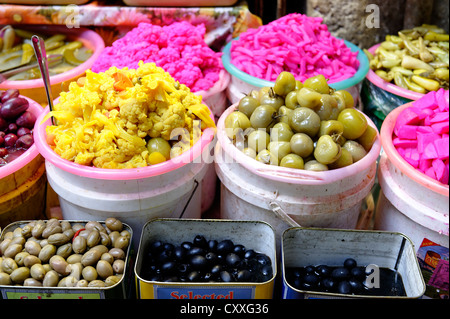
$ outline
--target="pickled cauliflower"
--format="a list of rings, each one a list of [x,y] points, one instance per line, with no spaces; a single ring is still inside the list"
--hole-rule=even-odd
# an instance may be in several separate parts
[[[85,78],[71,83],[68,92],[62,92],[58,103],[54,105],[54,110],[48,114],[47,118],[53,116],[55,120],[55,125],[46,126],[47,140],[54,151],[63,158],[79,164],[104,168],[131,168],[148,166],[152,163],[147,145],[148,141],[153,138],[162,138],[172,145],[181,138],[189,139],[189,147],[193,145],[198,137],[194,133],[195,120],[200,120],[202,130],[208,127],[215,127],[208,108],[202,102],[202,98],[191,93],[189,88],[173,79],[170,74],[153,64],[140,61],[138,69],[133,69],[112,67],[104,72],[95,73],[87,69]],[[178,128],[183,132],[189,132],[189,136],[180,136]]]

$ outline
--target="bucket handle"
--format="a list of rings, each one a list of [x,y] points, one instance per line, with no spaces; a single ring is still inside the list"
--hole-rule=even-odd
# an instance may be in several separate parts
[[[301,227],[298,223],[285,212],[279,205],[279,204],[274,201],[273,201],[269,203],[269,205],[272,210],[272,211],[278,219],[280,219],[291,226],[292,227]]]
[[[195,178],[194,181],[194,187],[183,209],[179,217],[177,218],[182,218],[189,204],[197,189],[198,189],[199,183]]]

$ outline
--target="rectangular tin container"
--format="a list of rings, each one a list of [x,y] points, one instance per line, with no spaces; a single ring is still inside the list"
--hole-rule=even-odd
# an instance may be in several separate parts
[[[0,285],[0,299],[125,299],[134,296],[134,277],[131,259],[132,241],[133,232],[129,225],[122,223],[125,230],[130,231],[131,239],[126,254],[124,274],[119,282],[112,286],[108,287],[87,287],[83,288],[75,287],[36,287],[4,285]],[[3,240],[4,234],[17,228],[25,225],[32,220],[20,221],[9,224],[2,232],[0,238],[0,242]],[[66,220],[72,224],[77,223],[86,223],[89,221],[70,220]],[[102,221],[98,221],[103,225],[106,224]]]
[[[137,299],[268,299],[272,298],[275,278],[277,273],[276,262],[276,241],[274,229],[268,223],[257,221],[238,221],[214,219],[178,219],[163,218],[152,220],[146,223],[143,228],[135,265]],[[252,249],[269,257],[272,263],[273,275],[271,279],[265,282],[257,283],[248,282],[210,283],[201,282],[197,283],[149,281],[141,277],[144,255],[148,245],[156,239],[178,245],[185,241],[191,241],[199,234],[204,236],[207,240],[214,239],[218,241],[229,239],[235,244],[244,245],[246,249]]]
[[[401,233],[397,233],[381,231],[353,230],[310,228],[293,227],[285,230],[282,236],[281,256],[282,260],[282,299],[317,299],[362,298],[412,299],[420,298],[424,293],[426,288],[411,240]],[[286,277],[286,268],[293,267],[304,267],[310,265],[317,265],[340,266],[349,257],[355,259],[360,266],[374,265],[391,269],[396,269],[401,276],[407,296],[382,296],[350,295],[335,293],[299,290],[288,283]]]

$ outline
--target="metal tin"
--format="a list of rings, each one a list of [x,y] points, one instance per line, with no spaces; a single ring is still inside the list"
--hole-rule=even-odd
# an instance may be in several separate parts
[[[211,219],[178,219],[163,218],[152,220],[146,223],[143,228],[135,265],[136,286],[137,292],[136,296],[140,299],[267,299],[272,298],[275,278],[277,273],[276,264],[276,241],[274,229],[267,223],[259,221],[242,221]],[[185,241],[192,241],[195,236],[201,234],[207,239],[214,239],[218,241],[229,239],[235,243],[243,245],[247,248],[266,255],[271,258],[273,273],[272,278],[266,282],[256,283],[251,282],[211,283],[201,282],[197,283],[149,281],[142,278],[143,256],[148,244],[155,240],[159,240],[177,245]]]
[[[400,233],[377,231],[310,228],[293,227],[284,231],[282,238],[281,256],[282,260],[282,299],[327,299],[350,298],[374,298],[397,299],[409,299],[420,298],[424,293],[426,288],[411,239]],[[335,293],[300,290],[292,286],[286,279],[286,269],[290,267],[304,267],[310,265],[318,265],[322,264],[332,266],[342,265],[345,259],[349,257],[353,258],[361,265],[373,265],[397,270],[403,281],[406,296],[382,296],[350,295]]]
[[[131,235],[130,241],[126,253],[124,274],[120,280],[115,285],[107,287],[85,287],[81,288],[77,287],[38,287],[10,285],[0,285],[0,299],[124,299],[134,295],[134,284],[132,279],[134,279],[131,259],[131,244],[133,232],[129,225],[122,223],[125,230],[129,231]],[[8,225],[2,232],[0,238],[0,242],[3,240],[4,234],[17,228],[24,226],[33,220],[27,220],[25,221],[19,221]],[[86,223],[89,221],[69,220],[65,220],[72,224],[77,223]],[[101,225],[105,225],[104,221],[100,221]]]

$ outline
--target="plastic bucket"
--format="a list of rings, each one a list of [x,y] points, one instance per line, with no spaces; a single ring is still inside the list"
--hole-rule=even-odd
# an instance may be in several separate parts
[[[34,143],[30,148],[17,158],[11,162],[4,166],[0,167],[0,227],[4,227],[12,222],[24,219],[28,219],[43,218],[45,207],[46,181],[44,160]],[[28,110],[38,117],[43,111],[42,107],[36,102],[24,96],[21,96],[28,100],[29,104]]]
[[[35,142],[40,152],[46,160],[47,177],[50,185],[59,197],[63,218],[77,220],[104,220],[109,217],[116,217],[130,225],[134,231],[133,242],[138,244],[142,226],[147,221],[156,217],[201,217],[201,182],[212,159],[208,158],[213,144],[214,130],[209,128],[205,130],[197,143],[189,150],[171,160],[158,164],[141,168],[123,169],[104,169],[80,165],[63,159],[52,150],[46,142],[45,126],[50,125],[50,119],[41,124],[43,117],[48,113],[48,109],[38,118],[35,127]]]
[[[375,229],[403,232],[412,240],[417,250],[425,238],[445,247],[449,247],[449,187],[431,178],[414,168],[401,157],[393,145],[392,134],[398,114],[412,104],[405,104],[393,110],[386,118],[383,123],[380,134],[383,150],[379,161],[378,178],[381,190],[376,210]]]
[[[105,46],[102,37],[94,31],[84,28],[69,28],[65,26],[45,25],[37,25],[39,26],[25,27],[23,28],[37,33],[50,34],[66,34],[71,41],[75,40],[80,41],[87,47],[93,50],[93,54],[88,60],[81,64],[66,72],[56,75],[50,77],[51,91],[53,97],[58,96],[61,91],[68,91],[69,83],[84,75],[86,70],[89,69],[98,57]],[[6,80],[0,84],[0,89],[19,89],[22,94],[30,98],[44,106],[48,104],[47,98],[42,78],[30,80],[14,81]]]
[[[274,82],[269,81],[252,76],[242,71],[232,64],[231,61],[230,51],[232,42],[229,42],[223,49],[222,61],[225,68],[231,75],[231,79],[230,84],[227,89],[227,94],[228,98],[232,104],[238,103],[240,99],[252,90],[258,90],[262,87],[268,86],[273,88]],[[345,40],[344,41],[347,47],[349,47],[352,52],[358,52],[357,58],[360,64],[356,73],[351,77],[345,80],[333,83],[329,83],[329,86],[337,90],[345,89],[351,93],[356,103],[359,101],[359,93],[360,89],[359,85],[366,75],[369,70],[369,62],[367,57],[364,52],[355,45]]]
[[[224,122],[227,115],[234,111],[237,106],[236,104],[226,110],[219,120],[217,127],[217,141],[215,151],[216,172],[221,182],[221,217],[232,219],[250,219],[266,221],[276,229],[279,238],[289,224],[278,217],[277,213],[281,211],[281,216],[288,215],[294,222],[304,227],[349,228],[355,228],[363,200],[369,193],[375,181],[377,159],[379,155],[381,144],[378,138],[366,156],[357,162],[349,166],[324,172],[317,172],[266,165],[248,157],[235,146],[226,135],[224,128]],[[368,119],[369,124],[374,127],[373,123]]]

